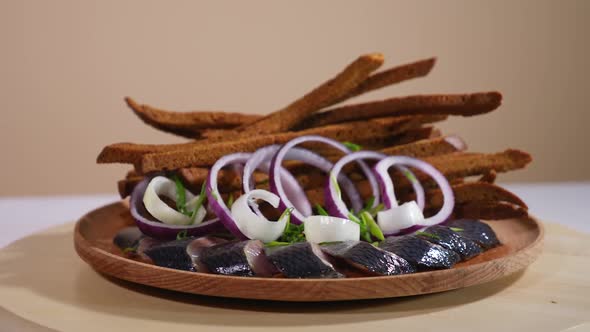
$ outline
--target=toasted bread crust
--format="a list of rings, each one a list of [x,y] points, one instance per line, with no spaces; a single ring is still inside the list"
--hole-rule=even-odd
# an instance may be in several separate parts
[[[343,122],[376,117],[410,115],[421,115],[430,114],[471,116],[486,113],[494,110],[501,105],[502,95],[498,92],[483,92],[481,93],[448,95],[418,95],[392,98],[378,101],[343,106],[312,115],[302,123],[302,126],[312,127]]]
[[[285,107],[262,118],[249,125],[238,127],[239,136],[243,137],[252,134],[268,134],[288,131],[310,114],[332,104],[339,99],[349,93],[362,83],[374,71],[381,66],[384,60],[383,55],[378,53],[374,53],[361,56],[351,63],[341,72],[333,78],[313,90],[304,96]]]
[[[162,131],[189,138],[200,138],[202,130],[212,128],[231,129],[254,121],[262,117],[261,115],[253,114],[246,114],[234,112],[212,111],[179,112],[163,110],[144,104],[139,104],[129,96],[124,99],[130,108],[144,123]]]
[[[369,121],[362,121],[311,129],[298,132],[290,132],[278,134],[256,136],[244,139],[211,143],[205,140],[179,144],[155,145],[120,143],[106,146],[96,160],[100,163],[128,163],[136,165],[136,169],[144,174],[148,172],[163,170],[170,170],[192,166],[211,165],[222,156],[236,151],[251,152],[263,146],[271,144],[282,144],[296,137],[307,135],[320,135],[338,140],[345,140],[349,138],[362,139],[369,137],[386,137],[409,129],[418,127],[424,123],[430,123],[444,120],[443,116],[423,116],[421,117],[398,117],[373,119]]]
[[[401,65],[381,71],[370,76],[353,90],[348,94],[339,99],[338,102],[375,90],[391,85],[415,78],[423,77],[429,74],[436,62],[436,58],[430,58]]]
[[[475,219],[498,220],[513,218],[523,218],[528,216],[528,210],[525,208],[518,205],[507,202],[475,201],[468,202],[470,203],[456,205],[453,213],[456,218],[471,218]]]
[[[528,209],[527,205],[517,196],[511,192],[503,188],[493,184],[482,182],[470,182],[466,183],[458,184],[452,186],[455,197],[455,204],[466,204],[473,201],[486,202],[505,202],[517,205],[525,209]],[[431,208],[440,208],[443,204],[443,195],[440,189],[433,190],[429,190],[426,194],[427,199],[426,203]],[[402,197],[403,201],[415,200],[415,194],[413,193]]]

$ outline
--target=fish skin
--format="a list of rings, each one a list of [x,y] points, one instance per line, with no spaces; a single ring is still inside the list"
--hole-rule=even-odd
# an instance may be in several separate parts
[[[455,252],[461,256],[462,260],[466,260],[482,253],[483,251],[481,247],[475,242],[468,238],[463,236],[458,232],[453,231],[448,226],[436,225],[425,228],[422,232],[434,235],[434,237],[427,236],[422,234],[417,234],[415,235],[427,241],[441,246]]]
[[[280,273],[289,278],[341,278],[345,276],[334,269],[333,265],[329,262],[322,252],[318,245],[307,242],[301,242],[282,247],[267,248],[267,253],[270,260]]]
[[[180,240],[175,240],[155,245],[143,252],[157,265],[164,267],[188,271],[195,271],[191,257],[187,254],[187,247],[195,238],[192,237]]]
[[[131,227],[126,227],[120,230],[115,236],[113,240],[113,243],[122,250],[129,248],[135,248],[138,244],[141,238],[145,236],[143,234],[138,227],[134,226],[129,226]]]
[[[193,263],[194,268],[196,272],[201,272],[205,273],[209,272],[205,264],[202,263],[200,258],[203,250],[206,248],[219,244],[228,242],[228,240],[212,236],[205,236],[196,239],[189,243],[186,249],[187,253],[191,259]]]
[[[233,241],[212,246],[204,249],[201,253],[200,260],[207,268],[211,273],[236,276],[246,276],[250,277],[255,276],[255,273],[250,265],[245,252],[248,242],[257,240],[251,240],[249,241]]]
[[[361,241],[347,241],[337,243],[321,245],[320,248],[327,254],[342,260],[348,264],[366,273],[376,275],[396,275],[416,272],[415,268],[408,262],[395,254],[376,247],[367,242]]]
[[[447,269],[453,267],[456,263],[460,261],[460,257],[457,253],[412,235],[405,235],[397,237],[389,237],[380,243],[379,247],[385,250],[393,253],[403,258],[416,267],[417,270],[438,269]]]
[[[446,223],[446,226],[460,228],[463,230],[460,233],[460,235],[473,241],[479,245],[486,250],[490,249],[501,244],[492,228],[487,224],[479,220],[475,219],[459,219]]]

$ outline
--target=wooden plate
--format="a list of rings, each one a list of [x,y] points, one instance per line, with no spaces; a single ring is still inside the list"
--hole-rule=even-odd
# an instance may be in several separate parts
[[[154,287],[190,293],[225,297],[289,301],[328,301],[385,298],[415,295],[445,291],[485,283],[501,278],[525,268],[535,260],[541,252],[543,241],[543,228],[535,218],[489,221],[503,245],[488,251],[466,262],[459,263],[453,269],[417,273],[397,276],[351,278],[339,279],[296,279],[274,278],[235,277],[191,272],[165,268],[128,259],[118,254],[119,250],[112,244],[113,237],[121,228],[132,225],[133,221],[124,202],[118,202],[97,209],[84,216],[77,222],[74,236],[75,248],[80,257],[97,271],[118,278]]]

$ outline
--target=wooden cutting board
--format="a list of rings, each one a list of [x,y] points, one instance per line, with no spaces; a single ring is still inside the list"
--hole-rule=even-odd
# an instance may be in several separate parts
[[[179,293],[140,286],[103,277],[95,272],[77,257],[72,245],[73,223],[21,239],[0,251],[0,308],[0,331],[44,331],[44,327],[60,331],[126,331],[158,332],[189,331],[294,331],[376,331],[398,329],[472,331],[563,331],[588,331],[590,327],[590,244],[590,235],[579,233],[557,225],[546,224],[545,249],[540,258],[525,271],[490,283],[442,293],[404,298],[332,303],[286,303],[216,298]]]

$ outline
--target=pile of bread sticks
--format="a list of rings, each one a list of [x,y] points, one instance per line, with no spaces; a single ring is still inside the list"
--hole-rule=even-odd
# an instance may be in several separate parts
[[[126,163],[134,166],[118,184],[121,197],[127,197],[135,185],[146,176],[161,172],[178,174],[188,189],[198,193],[207,176],[210,166],[222,156],[237,152],[252,152],[263,146],[283,143],[302,135],[318,135],[357,145],[363,149],[374,150],[391,155],[407,155],[425,160],[444,174],[451,183],[456,196],[455,217],[487,219],[500,219],[527,216],[527,205],[514,194],[494,184],[497,174],[523,168],[533,160],[528,153],[514,149],[493,153],[467,152],[467,145],[458,135],[443,135],[433,124],[445,120],[450,116],[475,116],[493,111],[501,105],[502,95],[497,91],[460,94],[414,95],[360,103],[345,104],[353,97],[412,79],[426,76],[435,64],[435,59],[431,58],[378,71],[385,59],[379,53],[361,55],[335,76],[283,108],[267,114],[248,114],[233,112],[208,111],[176,112],[141,104],[130,98],[125,99],[128,106],[145,123],[159,130],[187,138],[186,143],[157,145],[149,144],[117,143],[106,146],[97,158],[97,163]],[[299,162],[288,162],[284,165],[294,174],[313,204],[323,204],[324,173]],[[238,172],[223,170],[219,176],[219,190],[225,194],[239,195],[242,183]],[[443,198],[434,183],[417,170],[416,175],[427,189],[427,214],[440,208]],[[413,195],[410,183],[405,177],[392,171],[392,175],[400,200],[411,200]],[[366,199],[370,194],[370,186],[355,166],[351,165],[345,170],[357,184],[360,192]],[[320,144],[303,145],[334,161],[343,156],[338,152]],[[257,188],[268,187],[267,174],[255,173]]]

